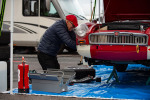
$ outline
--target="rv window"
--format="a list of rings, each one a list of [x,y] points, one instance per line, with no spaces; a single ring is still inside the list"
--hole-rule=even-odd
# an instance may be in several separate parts
[[[54,17],[60,18],[60,17],[52,2],[45,2],[48,0],[40,0],[40,14],[41,16]],[[46,3],[50,3],[50,4],[46,4]],[[49,7],[46,6],[48,5]]]
[[[38,16],[38,0],[23,0],[23,15],[26,16]]]

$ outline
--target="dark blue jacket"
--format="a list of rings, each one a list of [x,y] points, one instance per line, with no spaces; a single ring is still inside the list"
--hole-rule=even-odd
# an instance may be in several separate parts
[[[65,44],[69,47],[73,49],[76,49],[76,40],[75,33],[72,31],[68,31],[67,25],[65,21],[66,20],[60,20],[56,22],[53,25],[47,29],[42,38],[40,42],[38,47],[38,51],[40,51],[44,53],[52,56],[56,56],[58,51],[59,51],[61,44]]]

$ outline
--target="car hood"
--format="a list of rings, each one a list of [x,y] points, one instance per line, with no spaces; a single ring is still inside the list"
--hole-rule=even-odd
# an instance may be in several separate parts
[[[126,20],[150,20],[150,0],[103,0],[104,2],[105,19],[105,22],[119,21]]]

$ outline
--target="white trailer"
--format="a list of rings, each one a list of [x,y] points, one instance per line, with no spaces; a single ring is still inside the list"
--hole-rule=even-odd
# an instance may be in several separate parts
[[[87,21],[81,8],[78,2],[78,0],[14,0],[14,32],[13,39],[14,46],[34,47],[37,47],[41,37],[47,28],[53,24],[55,22],[60,19],[65,19],[65,16],[71,14],[73,14],[77,16],[79,24],[83,22]],[[6,0],[6,4],[4,16],[3,25],[2,30],[10,30],[10,20],[11,8],[10,10],[11,4],[11,0]],[[0,4],[2,1],[3,0],[0,0]]]

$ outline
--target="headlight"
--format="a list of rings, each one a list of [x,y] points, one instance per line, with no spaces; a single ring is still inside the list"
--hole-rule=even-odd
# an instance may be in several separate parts
[[[86,33],[88,29],[88,26],[85,24],[81,24],[75,29],[75,33],[79,36],[81,37],[85,36]]]

